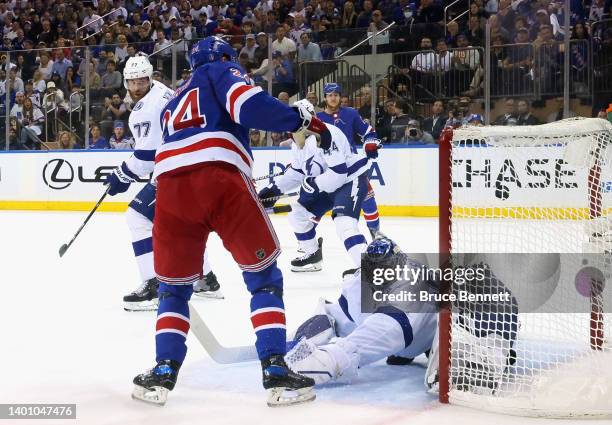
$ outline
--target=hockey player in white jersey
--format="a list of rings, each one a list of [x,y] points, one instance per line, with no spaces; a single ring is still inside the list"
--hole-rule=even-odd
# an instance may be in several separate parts
[[[368,192],[368,160],[366,156],[358,153],[352,147],[340,129],[330,124],[325,124],[331,134],[332,140],[331,147],[326,150],[319,148],[316,136],[312,135],[304,140],[293,134],[292,155],[292,162],[282,176],[259,192],[259,197],[266,208],[272,207],[276,201],[268,200],[301,186],[299,198],[292,206],[288,219],[298,241],[299,249],[305,254],[291,262],[293,272],[309,272],[321,270],[322,256],[322,249],[316,237],[316,228],[318,221],[326,212],[331,211],[338,236],[343,243],[356,267],[360,265],[360,257],[366,246],[366,240],[359,230],[358,223],[362,203]],[[314,108],[307,99],[296,102],[314,114]]]
[[[320,302],[314,315],[300,326],[294,336],[295,345],[286,355],[286,362],[294,372],[313,378],[318,385],[336,381],[349,382],[357,373],[358,368],[385,358],[388,364],[399,365],[409,364],[416,357],[424,353],[429,357],[425,381],[426,388],[434,393],[438,388],[438,306],[434,299],[419,302],[421,293],[435,294],[440,291],[440,280],[429,272],[425,255],[403,254],[392,240],[384,237],[375,240],[366,247],[361,269],[346,271],[341,295],[336,303]],[[510,294],[504,302],[453,304],[454,324],[453,333],[461,336],[453,346],[456,361],[462,362],[466,376],[454,377],[458,386],[467,385],[478,387],[485,393],[491,394],[502,380],[507,365],[513,364],[516,354],[512,348],[518,333],[518,304],[511,292],[495,275],[487,264],[471,262],[465,268],[480,268],[482,279],[464,280],[454,287],[472,294]],[[407,293],[415,294],[415,301],[375,302],[370,306],[372,313],[363,313],[362,290],[368,287],[381,293],[377,299],[394,296],[405,301]],[[400,269],[421,270],[421,277],[405,279],[398,279],[396,275],[381,282],[374,279],[374,270],[396,270]]]
[[[341,295],[336,303],[321,301],[314,316],[299,327],[294,338],[297,343],[285,358],[291,369],[314,379],[318,385],[339,380],[346,382],[357,374],[357,369],[387,357],[389,362],[400,360],[407,362],[431,349],[437,326],[437,313],[435,301],[412,304],[409,312],[390,303],[373,306],[373,313],[362,313],[361,294],[362,272],[365,280],[371,283],[373,268],[395,269],[398,265],[419,268],[424,265],[402,253],[393,241],[387,238],[379,238],[369,244],[364,255],[363,268],[345,272]],[[403,280],[387,279],[384,284],[375,288],[387,293],[431,291],[438,292],[437,283],[424,279],[414,282]]]
[[[129,120],[129,127],[135,139],[135,147],[134,154],[124,162],[107,179],[105,183],[110,186],[108,194],[112,196],[126,191],[132,183],[140,177],[146,177],[153,171],[156,150],[163,143],[159,116],[162,109],[174,93],[171,89],[159,82],[152,79],[153,68],[146,56],[136,56],[127,60],[124,72],[124,84],[134,104]],[[132,243],[142,282],[141,286],[123,298],[125,311],[157,311],[158,301],[157,293],[158,282],[155,276],[153,256],[152,233],[155,206],[156,188],[149,181],[130,203],[125,216],[131,233]],[[203,278],[194,285],[194,294],[212,298],[222,298],[219,284],[205,256]]]

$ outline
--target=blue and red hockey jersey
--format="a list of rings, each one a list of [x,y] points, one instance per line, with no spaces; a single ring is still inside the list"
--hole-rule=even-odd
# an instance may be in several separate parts
[[[337,112],[330,114],[323,111],[317,113],[317,117],[322,121],[340,128],[347,138],[352,147],[356,145],[355,134],[361,137],[363,141],[373,138],[378,138],[374,129],[362,119],[357,110],[349,107],[343,107],[341,106]]]
[[[253,158],[249,145],[248,133],[250,128],[278,132],[292,132],[297,130],[302,123],[298,112],[270,96],[259,87],[250,85],[250,79],[238,64],[231,62],[215,62],[198,67],[189,80],[176,91],[174,96],[162,110],[160,117],[163,135],[163,144],[156,150],[154,178],[164,173],[178,168],[209,161],[223,161],[234,165],[247,175],[251,175]]]

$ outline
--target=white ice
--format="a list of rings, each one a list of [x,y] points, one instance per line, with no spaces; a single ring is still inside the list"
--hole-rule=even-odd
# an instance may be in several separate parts
[[[426,360],[423,356],[409,366],[388,366],[382,362],[362,369],[352,384],[317,389],[317,401],[303,405],[274,409],[266,407],[258,362],[235,365],[220,365],[213,362],[191,334],[188,339],[189,350],[175,390],[171,392],[166,406],[160,408],[130,399],[133,376],[154,365],[154,313],[126,313],[122,307],[122,297],[139,284],[127,228],[122,214],[97,213],[63,259],[58,256],[58,248],[69,240],[87,213],[0,212],[0,280],[0,312],[2,333],[0,403],[77,403],[77,421],[57,421],[53,423],[112,424],[256,424],[261,425],[338,424],[367,425],[465,423],[520,424],[539,420],[503,416],[455,406],[440,405],[434,396],[426,394],[422,384]],[[279,264],[284,273],[288,328],[293,329],[309,316],[319,296],[334,300],[338,297],[341,271],[353,267],[328,217],[323,219],[318,232],[324,239],[324,271],[317,273],[296,274],[289,271],[289,262],[296,254],[296,243],[285,216],[274,216],[273,221],[283,247]],[[224,345],[244,345],[254,341],[248,315],[249,297],[237,268],[217,237],[212,234],[208,245],[212,264],[222,286],[226,300],[194,300],[200,313]],[[381,228],[407,251],[435,252],[437,248],[437,221],[433,219],[383,218]],[[20,424],[41,422],[22,420]]]

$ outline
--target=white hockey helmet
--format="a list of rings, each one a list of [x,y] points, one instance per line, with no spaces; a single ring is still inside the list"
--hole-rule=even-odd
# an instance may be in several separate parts
[[[304,108],[307,111],[313,116],[317,115],[316,114],[315,109],[311,102],[306,99],[302,99],[294,103],[293,106],[300,108]]]
[[[124,86],[126,89],[128,88],[127,81],[131,79],[145,78],[146,76],[150,81],[152,80],[153,68],[152,64],[149,61],[147,56],[141,55],[137,55],[137,56],[129,58],[126,63],[123,74],[124,78]]]

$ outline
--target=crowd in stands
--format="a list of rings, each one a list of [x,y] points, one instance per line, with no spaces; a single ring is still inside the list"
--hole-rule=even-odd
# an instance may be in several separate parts
[[[0,2],[0,62],[0,108],[11,116],[10,144],[13,149],[39,149],[42,142],[54,141],[64,147],[83,148],[82,134],[89,130],[90,148],[129,148],[133,143],[126,125],[132,104],[123,84],[122,72],[127,60],[140,52],[147,54],[163,50],[152,58],[155,79],[171,84],[172,56],[176,52],[178,85],[190,75],[186,54],[192,41],[211,35],[225,36],[236,49],[239,62],[256,82],[266,88],[270,85],[274,96],[287,101],[295,95],[317,97],[312,93],[299,93],[298,68],[301,62],[316,62],[335,58],[340,51],[363,39],[366,33],[384,29],[391,21],[396,24],[381,51],[399,53],[394,60],[398,70],[390,80],[395,99],[377,107],[376,125],[387,140],[410,142],[417,139],[426,143],[436,139],[439,111],[460,110],[449,106],[450,99],[476,98],[482,95],[485,65],[482,51],[485,22],[491,23],[493,44],[491,66],[492,85],[500,96],[525,96],[524,100],[513,99],[514,105],[503,123],[533,123],[533,115],[521,118],[530,107],[529,95],[535,81],[541,82],[540,92],[558,96],[563,50],[561,43],[565,13],[562,0],[472,0],[468,14],[456,19],[444,15],[445,2],[438,0],[257,0],[14,0]],[[598,37],[598,49],[612,53],[612,26],[595,34],[594,23],[611,17],[612,0],[571,0],[572,40],[578,41]],[[579,90],[580,76],[587,75],[591,43],[576,43],[571,46],[572,85]],[[92,124],[88,130],[83,128],[86,73],[88,78]],[[432,117],[417,117],[411,103],[422,98],[431,105]],[[356,107],[369,119],[370,104],[367,93]],[[253,133],[253,144],[263,144],[267,136]],[[342,103],[354,104],[355,93],[347,93]],[[273,144],[279,144],[284,135],[272,135]],[[89,48],[91,59],[87,64],[84,46]],[[398,52],[416,52],[405,58]],[[4,120],[0,120],[0,132],[4,132]],[[612,79],[609,72],[599,79]]]

